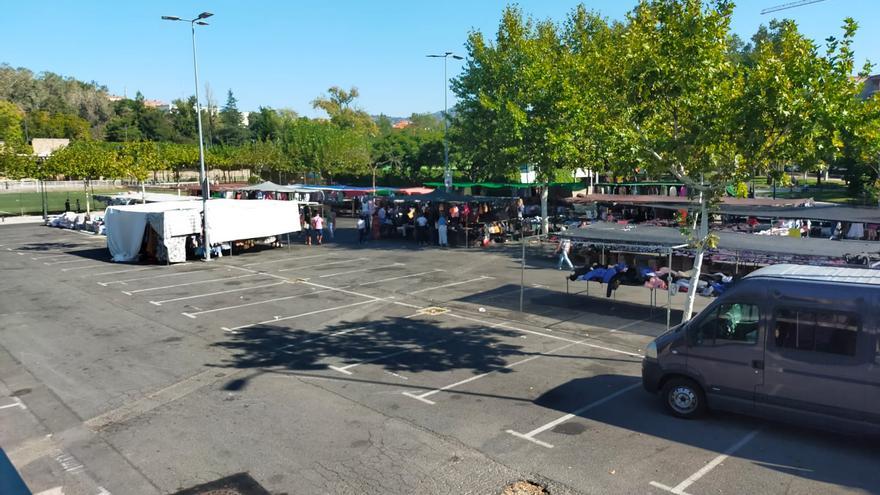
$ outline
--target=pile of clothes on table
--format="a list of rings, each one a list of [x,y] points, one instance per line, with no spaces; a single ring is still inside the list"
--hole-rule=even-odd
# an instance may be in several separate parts
[[[668,290],[670,285],[674,287],[676,292],[689,292],[691,284],[691,273],[674,271],[667,267],[656,268],[651,266],[630,267],[625,263],[621,262],[614,265],[606,265],[594,264],[577,268],[569,276],[570,281],[596,281],[607,286],[606,297],[611,297],[612,293],[621,285],[642,286],[651,289]],[[728,289],[735,281],[733,277],[720,273],[701,274],[697,287],[700,294],[706,296],[718,296]]]

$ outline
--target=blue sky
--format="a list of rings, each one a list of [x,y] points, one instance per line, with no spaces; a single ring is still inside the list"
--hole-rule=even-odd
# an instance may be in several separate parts
[[[493,36],[506,1],[492,0],[425,2],[417,0],[292,0],[288,1],[180,0],[123,1],[71,0],[4,1],[2,27],[6,41],[0,53],[0,61],[38,71],[51,71],[107,85],[112,93],[133,95],[138,89],[148,97],[167,101],[193,94],[189,25],[162,21],[160,15],[194,16],[205,9],[214,13],[210,26],[197,32],[201,81],[210,83],[215,99],[222,105],[229,87],[235,92],[241,110],[255,110],[259,105],[291,109],[308,116],[318,115],[309,103],[331,86],[357,86],[362,94],[358,105],[369,112],[400,116],[443,109],[443,62],[424,55],[449,50],[462,54],[468,32],[475,29]],[[880,0],[830,0],[776,13],[796,20],[804,33],[820,42],[830,35],[839,35],[843,17],[852,16],[861,24],[854,48],[860,65],[866,58],[880,63]],[[733,30],[746,39],[772,17],[759,15],[760,9],[792,0],[740,0],[734,14]],[[530,15],[561,21],[577,2],[552,0],[521,0],[518,4]],[[610,18],[619,19],[637,3],[633,0],[592,0],[584,4]],[[462,63],[450,60],[449,77],[458,73]]]

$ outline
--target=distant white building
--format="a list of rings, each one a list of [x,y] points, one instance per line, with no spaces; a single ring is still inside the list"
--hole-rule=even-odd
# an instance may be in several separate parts
[[[34,138],[31,143],[33,149],[34,155],[43,158],[50,156],[51,154],[60,149],[69,145],[70,140],[66,138]]]
[[[864,84],[862,92],[859,96],[866,101],[868,99],[880,91],[880,74],[874,74],[876,75],[871,75],[864,79]]]

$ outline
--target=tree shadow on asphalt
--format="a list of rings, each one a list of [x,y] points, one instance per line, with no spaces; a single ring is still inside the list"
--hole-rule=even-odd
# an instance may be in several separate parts
[[[505,367],[508,363],[541,352],[528,350],[510,340],[522,338],[522,333],[498,328],[488,329],[483,325],[440,326],[437,320],[429,316],[412,317],[390,317],[368,322],[342,322],[325,327],[319,332],[302,331],[273,325],[260,325],[239,330],[237,334],[230,334],[229,339],[211,345],[229,350],[232,356],[215,366],[254,370],[256,375],[265,370],[282,370],[302,372],[340,368],[361,363],[381,366],[385,371],[398,373],[441,372],[466,369],[475,375],[488,372],[508,373],[514,370]],[[238,378],[226,383],[225,390],[239,390],[246,386],[249,378]],[[559,358],[618,361],[622,359],[553,354],[548,355]]]
[[[712,412],[699,420],[683,420],[667,414],[658,396],[646,392],[639,386],[594,407],[588,406],[626,388],[641,383],[638,377],[619,375],[598,375],[572,380],[545,392],[532,402],[536,405],[576,416],[543,434],[542,440],[558,443],[565,441],[561,436],[554,442],[550,432],[573,437],[590,431],[595,422],[721,454],[750,432],[760,428],[758,437],[731,455],[771,470],[824,483],[860,489],[872,494],[880,484],[880,473],[869,467],[879,465],[880,457],[872,440],[845,436],[730,413]],[[675,479],[676,474],[667,473],[654,480],[673,487],[685,478]],[[700,469],[713,456],[709,456],[685,470],[688,475]],[[830,458],[816,458],[807,452],[827,454]]]
[[[569,294],[545,288],[526,286],[523,292],[523,313],[541,316],[551,316],[561,322],[580,318],[586,315],[609,317],[615,317],[631,321],[644,321],[664,325],[665,331],[666,313],[665,307],[653,307],[642,304],[580,294]],[[453,300],[474,305],[492,307],[512,312],[519,312],[520,287],[515,284],[506,284],[489,290],[472,294]],[[629,333],[652,336],[658,335],[656,325],[634,325],[624,330]],[[681,321],[682,310],[671,310],[671,321]]]

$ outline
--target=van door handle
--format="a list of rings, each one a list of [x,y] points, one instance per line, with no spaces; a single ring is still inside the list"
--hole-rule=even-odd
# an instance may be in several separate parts
[[[764,361],[762,360],[753,360],[751,363],[752,367],[759,370],[763,370],[764,368]]]

